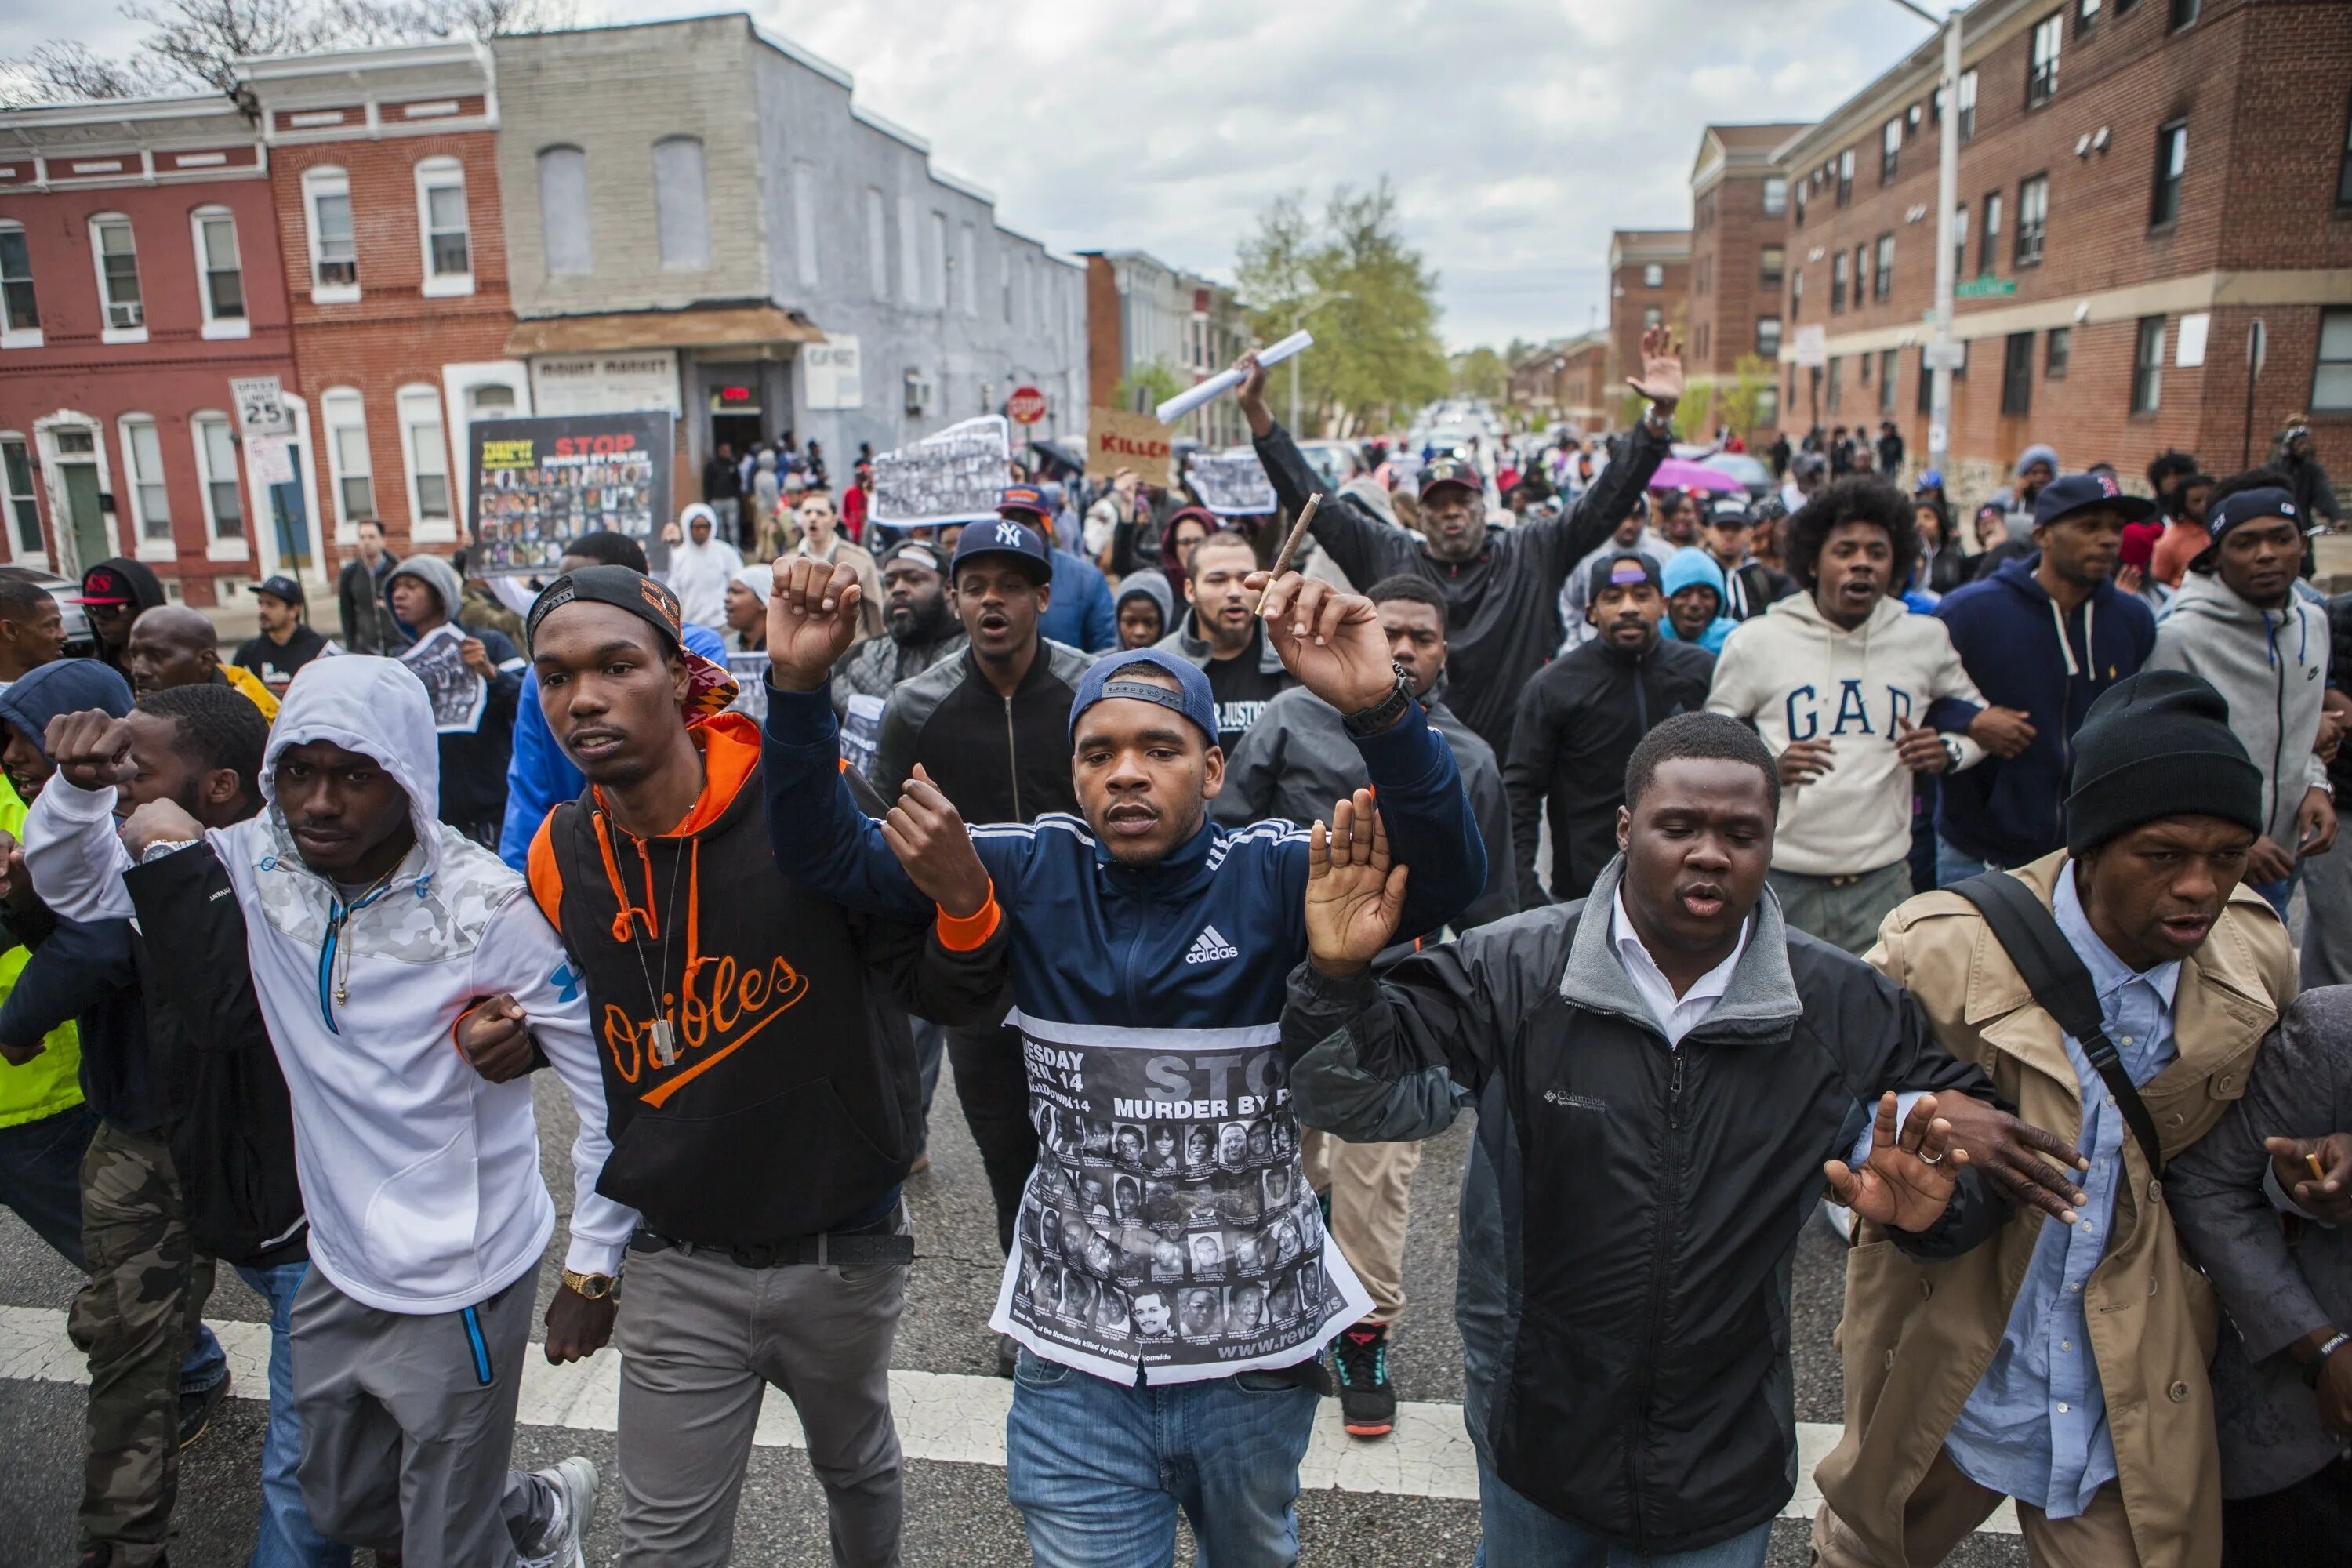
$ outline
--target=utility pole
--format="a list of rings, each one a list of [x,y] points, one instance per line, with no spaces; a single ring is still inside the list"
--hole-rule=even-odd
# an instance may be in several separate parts
[[[1954,249],[1960,114],[1959,88],[1962,62],[1962,10],[1957,6],[1941,19],[1911,0],[1894,2],[1941,29],[1943,36],[1939,158],[1937,207],[1937,246],[1933,331],[1924,360],[1932,374],[1927,467],[1948,474],[1952,374],[1958,353],[1953,334],[1954,296],[1958,261]]]

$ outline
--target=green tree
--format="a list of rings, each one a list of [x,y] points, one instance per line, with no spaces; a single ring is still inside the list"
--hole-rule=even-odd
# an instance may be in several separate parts
[[[1130,412],[1149,412],[1181,391],[1185,384],[1164,361],[1157,360],[1132,367],[1113,391],[1113,406]]]
[[[1482,345],[1453,357],[1450,365],[1453,389],[1459,394],[1482,397],[1496,402],[1502,401],[1507,389],[1509,362],[1490,347]]]
[[[1775,384],[1773,367],[1757,355],[1746,354],[1736,362],[1733,379],[1727,384],[1718,383],[1714,389],[1714,419],[1705,428],[1710,432],[1719,424],[1747,439],[1751,438],[1758,422],[1759,408],[1764,392]]]

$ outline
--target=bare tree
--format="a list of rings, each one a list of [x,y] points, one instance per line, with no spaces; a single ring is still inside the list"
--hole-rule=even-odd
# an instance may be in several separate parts
[[[104,59],[76,41],[58,40],[39,45],[25,57],[0,64],[0,107],[17,108],[67,100],[131,98],[145,90],[125,64]]]

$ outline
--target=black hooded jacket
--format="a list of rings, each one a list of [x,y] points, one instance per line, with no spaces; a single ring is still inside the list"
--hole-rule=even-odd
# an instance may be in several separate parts
[[[131,558],[114,557],[99,563],[120,574],[131,586],[134,595],[131,619],[147,610],[163,605],[168,599],[160,580],[150,566]],[[128,680],[127,652],[128,624],[125,625],[125,642],[110,648],[100,643],[99,657]]]
[[[1675,714],[1703,710],[1712,679],[1716,657],[1694,644],[1661,640],[1636,655],[1595,637],[1539,671],[1524,688],[1503,783],[1510,805],[1521,910],[1548,903],[1535,869],[1539,815],[1549,815],[1553,856],[1546,875],[1555,900],[1582,898],[1601,868],[1616,856],[1615,816],[1622,800],[1625,766],[1633,749],[1649,730]]]

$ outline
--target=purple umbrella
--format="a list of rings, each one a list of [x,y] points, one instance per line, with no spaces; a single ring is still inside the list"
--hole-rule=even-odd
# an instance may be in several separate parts
[[[1654,489],[1675,489],[1721,492],[1736,492],[1745,490],[1741,481],[1728,473],[1690,460],[1670,458],[1661,463],[1648,486]]]

